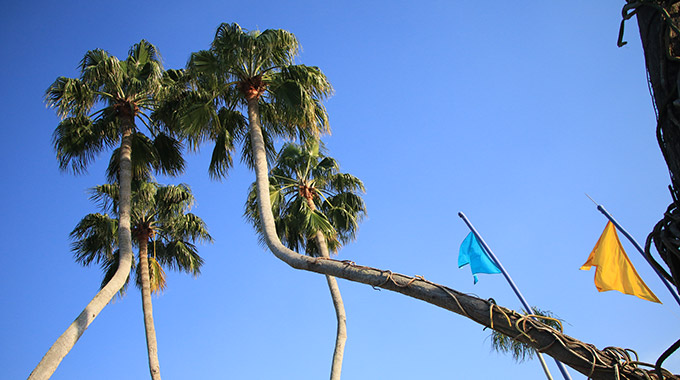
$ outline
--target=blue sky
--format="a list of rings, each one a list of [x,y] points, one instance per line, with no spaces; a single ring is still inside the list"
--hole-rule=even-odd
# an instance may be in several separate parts
[[[565,333],[601,348],[613,346],[635,349],[643,362],[652,362],[679,337],[680,309],[631,245],[623,243],[639,273],[664,304],[658,305],[616,292],[597,293],[591,272],[579,271],[607,222],[584,193],[601,203],[642,243],[670,202],[667,171],[654,136],[655,122],[635,19],[626,24],[626,47],[616,47],[623,0],[525,3],[420,1],[276,2],[88,2],[84,1],[7,3],[0,18],[0,45],[6,53],[0,64],[0,100],[4,110],[0,132],[0,168],[4,174],[0,198],[5,200],[0,227],[4,273],[0,278],[0,370],[7,379],[26,378],[40,358],[97,291],[101,275],[98,268],[82,268],[73,261],[67,235],[82,216],[97,209],[88,199],[87,188],[104,182],[105,154],[82,176],[59,172],[50,139],[59,118],[43,104],[44,90],[59,76],[77,76],[76,67],[86,50],[101,48],[123,58],[129,47],[144,37],[160,49],[166,68],[182,68],[191,52],[207,48],[220,22],[236,22],[246,29],[284,28],[296,34],[304,48],[299,62],[320,67],[334,84],[335,94],[327,103],[334,134],[323,139],[344,170],[364,180],[368,213],[356,241],[342,250],[338,258],[429,279],[517,310],[521,307],[501,275],[482,275],[475,286],[468,268],[457,269],[457,248],[468,232],[456,212],[465,211],[532,305],[551,310],[566,321]],[[258,244],[255,234],[242,217],[247,188],[255,176],[239,164],[227,180],[216,182],[207,178],[208,146],[199,154],[189,154],[188,173],[178,178],[157,178],[161,183],[189,183],[198,199],[194,212],[205,219],[216,242],[200,249],[206,263],[199,279],[171,272],[168,290],[153,303],[163,379],[316,379],[328,377],[335,330],[334,311],[323,276],[290,269]],[[465,318],[402,295],[340,280],[348,318],[348,339],[343,369],[343,379],[385,379],[543,378],[539,362],[514,363],[510,357],[490,351],[489,331]],[[132,287],[126,296],[107,306],[60,365],[53,378],[141,379],[148,376],[140,296]],[[667,360],[666,368],[680,373],[680,355]],[[553,376],[560,376],[550,359]],[[573,379],[586,378],[571,370]]]

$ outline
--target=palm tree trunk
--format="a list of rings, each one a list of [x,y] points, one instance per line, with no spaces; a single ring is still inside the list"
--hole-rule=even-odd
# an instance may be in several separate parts
[[[332,380],[340,380],[344,355],[344,351],[347,338],[346,315],[343,302],[336,278],[329,275],[325,275],[331,295],[336,314],[337,323],[336,340],[332,362],[330,378]],[[318,232],[317,235],[322,233]]]
[[[147,347],[150,374],[153,380],[161,380],[159,360],[158,357],[157,342],[153,316],[149,271],[148,250],[148,236],[141,236],[139,240],[139,257],[140,273],[142,289],[141,291]]]
[[[253,158],[256,174],[256,189],[258,197],[258,207],[265,239],[267,244],[277,257],[281,258],[280,255],[286,255],[286,250],[298,256],[302,256],[286,248],[279,239],[276,233],[269,195],[268,166],[266,158],[264,141],[259,116],[258,98],[248,99],[248,112],[251,142],[253,147]],[[331,379],[335,380],[340,378],[342,362],[346,337],[346,319],[344,311],[344,305],[342,301],[336,279],[327,275],[327,279],[336,311],[338,326],[336,337],[336,344],[331,372]],[[326,256],[328,256],[328,250],[326,245]]]
[[[340,380],[345,346],[347,338],[346,315],[344,305],[338,285],[335,277],[329,275],[325,275],[328,284],[336,314],[337,323],[336,340],[331,369],[330,380]],[[321,231],[317,231],[315,235],[315,240],[321,256],[325,258],[330,258],[330,255],[326,239]],[[312,210],[316,210],[313,200],[307,199],[307,203]]]
[[[60,363],[97,316],[127,281],[130,271],[132,260],[132,245],[130,225],[131,176],[131,124],[127,124],[121,142],[119,180],[120,189],[119,200],[119,245],[120,251],[118,268],[111,279],[95,296],[80,314],[50,348],[29,376],[28,380],[45,380],[50,378]]]
[[[383,270],[325,258],[314,258],[297,253],[283,246],[276,233],[269,192],[268,169],[265,152],[265,146],[259,118],[257,99],[248,99],[249,132],[256,176],[256,187],[261,225],[266,244],[275,256],[293,268],[338,277],[400,293],[429,303],[466,317],[478,324],[492,328],[509,336],[518,336],[518,340],[526,343],[594,380],[611,380],[617,373],[620,380],[641,380],[658,379],[653,372],[638,368],[619,366],[619,357],[612,352],[599,350],[593,346],[570,337],[555,330],[538,321],[527,319],[512,310],[494,305],[487,300],[465,294],[445,286],[428,281],[421,277],[411,277]]]
[[[342,367],[344,355],[344,351],[347,338],[346,316],[343,302],[336,278],[326,274],[326,279],[328,284],[332,299],[336,313],[337,322],[336,341],[332,363],[330,380],[339,380],[341,376]]]

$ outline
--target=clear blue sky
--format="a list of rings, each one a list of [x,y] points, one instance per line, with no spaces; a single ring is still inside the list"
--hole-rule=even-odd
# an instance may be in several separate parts
[[[680,310],[651,270],[629,244],[624,245],[638,271],[665,305],[658,305],[615,292],[597,293],[591,272],[579,271],[607,222],[583,193],[605,205],[641,243],[668,206],[668,175],[654,136],[655,122],[635,19],[627,23],[625,48],[615,47],[624,1],[449,2],[357,1],[331,3],[314,1],[198,2],[67,1],[7,2],[0,17],[0,45],[4,53],[0,65],[0,103],[3,107],[0,135],[3,210],[0,225],[4,273],[0,278],[0,378],[25,379],[44,353],[96,293],[101,275],[98,268],[83,268],[73,262],[67,235],[83,215],[96,210],[85,189],[104,182],[105,153],[82,177],[59,173],[50,138],[59,120],[43,103],[44,90],[59,76],[77,76],[76,67],[86,50],[101,48],[123,58],[130,46],[143,38],[159,46],[167,68],[182,68],[191,52],[207,48],[220,22],[236,22],[246,29],[284,28],[296,34],[304,48],[300,62],[321,67],[333,83],[336,93],[327,103],[333,131],[325,142],[343,169],[364,180],[369,218],[362,224],[357,241],[341,251],[339,258],[428,279],[518,310],[521,306],[501,276],[483,275],[475,286],[468,268],[457,269],[457,248],[468,232],[456,212],[465,211],[532,304],[552,311],[567,321],[566,334],[599,347],[617,346],[636,350],[642,361],[653,362],[680,334]],[[162,183],[190,183],[199,202],[193,211],[205,219],[216,242],[200,250],[207,263],[200,278],[170,273],[168,288],[153,304],[163,379],[322,379],[328,376],[335,332],[334,312],[323,276],[291,269],[263,249],[241,215],[248,186],[255,176],[240,164],[224,182],[210,181],[207,175],[208,149],[190,156],[187,174],[177,179],[158,178]],[[538,361],[516,364],[510,357],[490,351],[489,331],[460,316],[404,296],[340,280],[348,317],[348,337],[343,370],[343,379],[459,379],[474,378],[543,379]],[[132,287],[124,298],[106,307],[58,368],[53,379],[145,379],[148,375],[139,291]],[[666,368],[680,373],[680,354],[666,361]],[[571,370],[574,379],[586,378]]]

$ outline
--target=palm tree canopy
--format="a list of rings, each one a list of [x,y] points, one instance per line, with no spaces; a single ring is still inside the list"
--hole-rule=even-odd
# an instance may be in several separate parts
[[[138,246],[141,240],[146,240],[152,254],[149,260],[151,283],[153,291],[162,290],[165,286],[164,267],[193,274],[195,276],[199,275],[203,260],[198,254],[195,243],[213,241],[203,220],[189,211],[194,202],[194,198],[189,187],[185,184],[164,186],[151,182],[143,182],[137,181],[133,183],[131,220],[133,243]],[[71,233],[72,247],[77,262],[86,266],[94,263],[100,265],[105,274],[102,284],[106,284],[109,278],[117,270],[118,256],[117,237],[118,185],[106,184],[92,188],[92,198],[106,214],[89,214],[81,220]]]
[[[324,147],[321,142],[309,140],[305,145],[290,143],[283,146],[270,173],[270,196],[277,232],[283,243],[291,249],[303,251],[312,256],[320,255],[317,244],[310,243],[317,231],[321,231],[326,239],[330,252],[337,252],[340,246],[354,240],[358,229],[358,224],[366,215],[365,205],[360,195],[365,189],[361,180],[349,174],[339,172],[339,166],[336,160],[324,154]],[[253,183],[246,204],[245,216],[259,232],[260,224],[255,187]]]
[[[253,165],[249,139],[245,138],[248,130],[248,120],[241,111],[249,106],[249,101],[256,101],[263,129],[267,154],[270,160],[275,157],[274,138],[281,137],[290,139],[314,137],[330,131],[326,110],[321,101],[332,95],[332,87],[320,68],[294,64],[294,59],[299,53],[300,46],[295,36],[288,31],[277,29],[246,31],[237,24],[222,23],[218,28],[210,48],[192,54],[188,64],[187,75],[190,79],[184,91],[175,92],[175,96],[167,102],[173,107],[165,107],[164,121],[180,126],[191,147],[196,148],[206,140],[215,141],[209,172],[213,178],[225,177],[233,163],[232,154],[238,144],[242,144],[242,159],[251,169]]]
[[[154,170],[171,175],[181,172],[185,166],[180,154],[181,144],[165,132],[150,117],[160,98],[167,95],[169,87],[176,85],[173,81],[174,76],[164,71],[159,53],[155,46],[144,40],[130,47],[127,59],[122,61],[101,49],[88,51],[79,64],[80,78],[59,77],[46,91],[45,98],[47,105],[55,109],[62,120],[54,131],[53,142],[61,170],[71,170],[76,173],[83,172],[94,158],[102,151],[117,146],[124,131],[134,134],[136,156],[146,156],[147,162]],[[141,121],[147,128],[152,138],[146,137],[137,130],[135,120]]]

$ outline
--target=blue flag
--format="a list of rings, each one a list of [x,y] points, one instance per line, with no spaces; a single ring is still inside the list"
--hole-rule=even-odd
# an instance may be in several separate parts
[[[480,273],[493,274],[501,273],[500,269],[495,264],[487,254],[482,247],[474,234],[470,232],[462,243],[459,252],[458,264],[459,268],[469,264],[474,278],[475,285],[478,281],[476,274]]]

